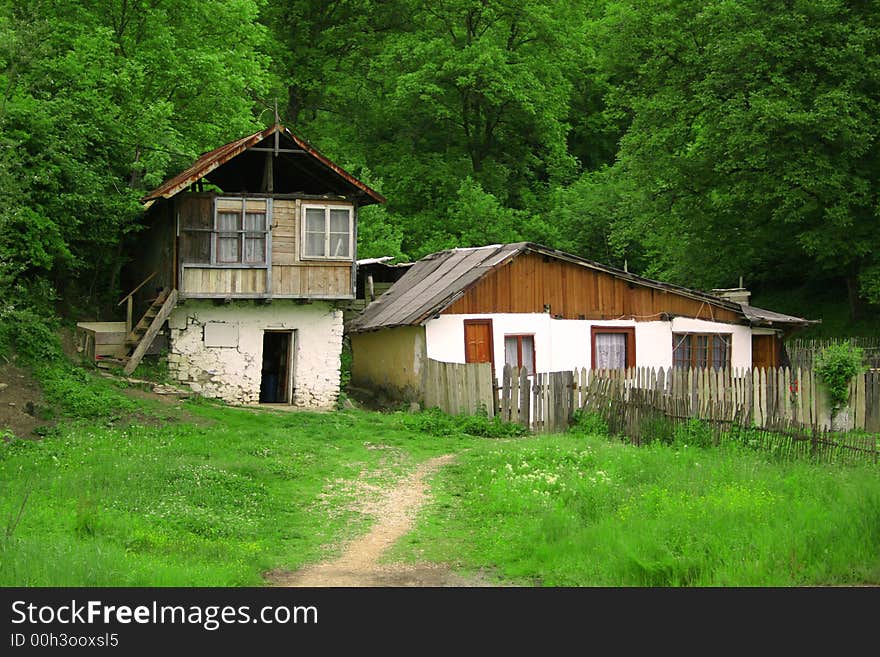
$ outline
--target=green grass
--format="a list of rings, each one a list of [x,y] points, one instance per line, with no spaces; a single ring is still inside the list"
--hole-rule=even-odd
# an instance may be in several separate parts
[[[707,449],[657,444],[639,448],[609,441],[604,437],[567,434],[479,444],[435,477],[435,502],[412,533],[396,546],[393,558],[444,561],[466,570],[491,572],[502,579],[528,585],[567,586],[782,586],[880,583],[880,471],[867,467],[820,466],[805,462],[782,463],[765,454],[733,446]]]
[[[372,520],[357,508],[369,486],[387,487],[427,458],[447,452],[459,458],[434,476],[434,500],[422,515],[415,531],[400,541],[389,557],[450,563],[464,570],[488,570],[502,581],[533,585],[584,586],[774,586],[880,583],[880,472],[876,467],[822,466],[804,462],[787,463],[731,443],[719,448],[695,448],[700,437],[689,427],[672,441],[636,448],[608,440],[595,418],[582,417],[576,434],[522,438],[513,427],[478,416],[454,419],[437,412],[383,414],[360,411],[316,413],[233,408],[199,399],[172,404],[136,397],[124,385],[83,369],[58,364],[38,371],[58,423],[41,441],[17,440],[5,433],[0,444],[0,586],[258,586],[269,569],[292,569],[331,556],[341,540],[365,531]]]
[[[366,528],[369,519],[350,507],[358,491],[347,485],[363,471],[371,481],[389,483],[427,457],[472,446],[478,439],[462,433],[430,436],[407,427],[411,416],[353,411],[329,413],[263,411],[226,407],[201,401],[183,404],[177,419],[160,403],[139,405],[108,381],[89,373],[64,369],[45,375],[48,396],[60,403],[65,419],[41,441],[11,439],[0,443],[0,586],[208,586],[259,585],[266,569],[295,568],[326,555],[327,546]],[[137,414],[125,413],[137,404]]]

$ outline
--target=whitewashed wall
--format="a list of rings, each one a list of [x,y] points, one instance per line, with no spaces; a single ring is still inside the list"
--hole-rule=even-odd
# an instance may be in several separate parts
[[[191,300],[173,310],[169,319],[170,337],[169,369],[182,382],[201,394],[236,404],[251,404],[259,402],[263,349],[263,334],[265,330],[294,330],[294,356],[292,360],[294,394],[293,405],[309,408],[331,408],[338,397],[343,326],[342,312],[329,302],[302,304],[281,300],[265,305],[245,302],[217,305],[210,301]]]
[[[751,367],[751,329],[746,326],[676,317],[671,321],[637,322],[633,320],[611,320],[603,321],[554,319],[547,313],[521,314],[502,314],[442,315],[426,323],[426,344],[428,357],[439,361],[465,363],[464,330],[463,323],[465,319],[491,319],[493,324],[494,363],[504,363],[504,336],[511,334],[534,334],[536,367],[538,372],[558,371],[591,366],[591,326],[624,327],[635,327],[636,366],[655,367],[672,367],[672,332],[732,333],[732,367]],[[495,372],[500,375],[500,368]]]

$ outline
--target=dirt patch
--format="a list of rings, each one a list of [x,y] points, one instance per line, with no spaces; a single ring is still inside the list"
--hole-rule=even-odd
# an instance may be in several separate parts
[[[265,574],[266,582],[274,586],[299,587],[391,587],[493,586],[480,578],[467,578],[456,573],[443,564],[414,564],[380,563],[380,558],[396,541],[411,530],[416,514],[428,499],[428,484],[426,479],[438,469],[453,460],[456,456],[448,454],[427,461],[390,489],[379,495],[371,495],[361,508],[376,519],[374,526],[364,535],[350,542],[338,558],[305,567],[295,572],[275,570]],[[374,493],[371,488],[355,483],[355,487],[361,487]]]
[[[10,431],[19,438],[36,438],[40,428],[51,426],[54,422],[51,418],[49,408],[39,383],[28,370],[10,363],[1,363],[0,368],[0,430],[5,429]]]

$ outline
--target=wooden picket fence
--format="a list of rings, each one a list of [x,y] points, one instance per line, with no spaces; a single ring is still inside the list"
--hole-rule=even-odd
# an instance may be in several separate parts
[[[423,372],[423,400],[426,408],[436,407],[450,414],[472,414],[485,411],[489,417],[494,416],[496,406],[494,385],[491,365],[487,363],[474,363],[470,364],[450,363],[427,359]]]
[[[521,424],[536,432],[561,431],[568,427],[575,410],[587,407],[595,397],[635,403],[650,396],[652,406],[672,417],[689,418],[761,428],[798,427],[820,430],[853,429],[873,433],[880,433],[880,371],[870,371],[853,379],[851,385],[849,406],[838,413],[833,427],[828,397],[814,372],[803,369],[731,369],[634,368],[617,370],[577,370],[536,374],[532,376],[511,366],[504,366],[500,386],[496,386],[489,363],[473,364],[447,363],[428,359],[424,368],[423,396],[425,407],[435,407],[452,414],[484,412],[491,417],[497,415],[504,420]]]
[[[828,346],[847,342],[854,346],[862,349],[864,354],[864,364],[870,368],[880,369],[880,337],[848,337],[850,338],[802,339],[790,339],[786,341],[785,346],[791,366],[811,369],[818,354]]]
[[[692,431],[691,421],[699,420],[700,432],[710,431],[713,444],[729,439],[791,458],[804,456],[827,461],[879,461],[878,437],[870,434],[880,432],[880,372],[873,371],[856,378],[851,385],[851,406],[843,411],[846,429],[857,428],[864,433],[842,433],[831,426],[827,396],[810,370],[766,369],[702,370],[633,368],[625,370],[579,370],[534,374],[507,365],[502,371],[501,385],[496,387],[490,364],[451,364],[427,359],[423,382],[424,406],[437,407],[450,414],[471,414],[479,412],[522,425],[536,432],[547,433],[567,430],[576,411],[599,414],[612,434],[625,436],[635,444],[655,440],[670,440],[681,432]]]
[[[729,369],[634,368],[615,370],[580,370],[539,374],[530,377],[508,365],[504,370],[498,399],[495,403],[498,414],[507,421],[518,422],[540,432],[556,431],[567,426],[574,410],[584,407],[589,396],[599,391],[605,396],[620,391],[627,400],[632,390],[658,393],[665,406],[677,415],[711,421],[732,422],[736,420],[748,426],[773,427],[788,425],[830,430],[837,427],[880,433],[880,372],[872,371],[853,379],[850,389],[850,406],[838,413],[834,428],[827,394],[812,371],[801,369]]]

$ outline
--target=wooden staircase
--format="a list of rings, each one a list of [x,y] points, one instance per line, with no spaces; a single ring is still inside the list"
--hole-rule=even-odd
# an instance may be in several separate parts
[[[129,353],[125,359],[125,365],[123,371],[125,375],[130,375],[140,362],[173,309],[177,305],[178,294],[176,289],[172,290],[163,289],[160,293],[152,302],[145,314],[126,336],[124,344]]]

